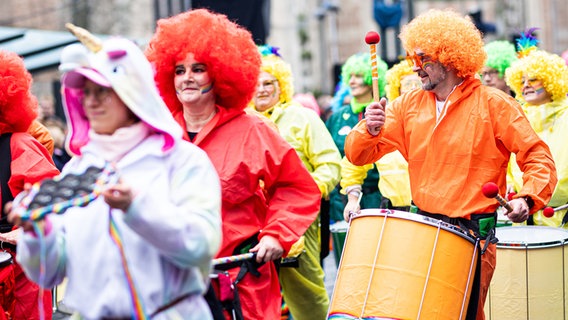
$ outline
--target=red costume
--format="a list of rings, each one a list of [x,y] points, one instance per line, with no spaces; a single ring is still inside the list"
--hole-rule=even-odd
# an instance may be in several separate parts
[[[217,257],[233,256],[235,248],[258,233],[257,240],[267,235],[276,238],[286,253],[318,216],[321,192],[292,147],[277,132],[258,116],[246,114],[244,110],[255,91],[260,70],[260,55],[249,33],[228,20],[225,16],[211,13],[202,9],[187,12],[158,22],[158,28],[148,47],[146,54],[156,71],[155,79],[161,94],[178,123],[186,130],[184,108],[178,99],[174,85],[176,63],[186,58],[191,52],[197,62],[204,64],[211,80],[217,113],[197,134],[193,142],[207,152],[221,179],[223,243]],[[274,263],[270,262],[259,267],[260,276],[248,273],[237,286],[245,319],[279,319],[281,303],[280,288]],[[231,280],[235,280],[239,268],[230,270]]]
[[[26,132],[36,117],[37,100],[30,92],[32,80],[31,75],[26,71],[22,59],[14,53],[4,51],[0,51],[0,105],[0,135],[12,134],[9,141],[9,153],[0,153],[1,161],[7,161],[9,166],[2,167],[5,174],[9,167],[10,173],[6,182],[9,189],[9,196],[14,197],[24,189],[24,184],[28,183],[32,184],[45,178],[52,177],[59,173],[54,164],[48,151],[36,140]],[[15,319],[39,319],[38,302],[39,287],[27,279],[17,262],[14,266],[15,288],[13,297],[4,296],[3,306],[10,308],[0,313],[0,319],[5,316]],[[43,294],[43,298],[45,319],[51,319],[52,315],[51,296],[51,291],[45,290]],[[4,218],[0,227],[5,230],[11,230]],[[3,198],[3,204],[11,199]],[[11,255],[15,258],[15,252],[10,250]],[[6,248],[7,244],[5,242],[2,247]],[[7,195],[6,190],[2,194]],[[6,159],[7,154],[11,157]]]

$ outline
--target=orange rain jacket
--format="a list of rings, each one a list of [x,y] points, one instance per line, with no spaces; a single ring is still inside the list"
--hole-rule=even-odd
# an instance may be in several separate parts
[[[218,173],[222,189],[222,245],[217,257],[231,256],[236,247],[245,240],[260,232],[258,239],[269,234],[279,240],[286,253],[314,221],[319,213],[321,192],[294,149],[282,138],[278,132],[258,116],[247,114],[242,110],[234,110],[217,107],[218,113],[196,136],[193,142],[208,154]],[[245,319],[279,319],[281,306],[280,286],[274,263],[266,263],[259,268],[260,276],[246,275],[237,287]],[[185,123],[182,112],[173,112],[174,118],[185,129]],[[229,270],[233,282],[239,268]]]
[[[438,122],[436,118],[436,99],[433,93],[419,89],[411,91],[395,100],[386,109],[386,122],[376,137],[367,132],[365,120],[361,121],[347,137],[345,147],[346,155],[353,164],[362,165],[374,162],[388,152],[398,149],[408,162],[413,202],[422,210],[454,217],[469,218],[471,214],[494,212],[498,206],[497,200],[484,197],[481,187],[489,181],[497,184],[502,195],[506,190],[506,172],[510,153],[516,153],[518,165],[523,172],[524,185],[516,197],[530,196],[534,202],[531,213],[535,212],[547,204],[557,183],[556,171],[549,148],[537,135],[531,127],[520,106],[514,99],[498,90],[481,85],[479,80],[472,77],[464,80],[449,96]]]

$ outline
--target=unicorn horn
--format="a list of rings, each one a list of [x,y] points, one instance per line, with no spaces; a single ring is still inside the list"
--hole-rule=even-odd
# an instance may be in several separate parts
[[[65,26],[73,35],[91,51],[94,53],[96,53],[102,49],[102,41],[85,29],[74,25],[71,23],[66,23]]]

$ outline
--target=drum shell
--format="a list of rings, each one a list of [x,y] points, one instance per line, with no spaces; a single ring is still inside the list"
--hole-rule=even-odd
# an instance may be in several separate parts
[[[568,257],[566,246],[568,242],[568,231],[563,229],[540,226],[516,226],[497,228],[497,237],[500,241],[497,245],[497,265],[491,283],[485,305],[485,314],[487,320],[516,320],[529,319],[533,320],[568,319],[568,305],[566,298],[568,291],[568,272],[566,268]]]
[[[331,302],[329,315],[347,315],[357,317],[379,317],[403,319],[445,319],[449,320],[464,319],[466,313],[477,260],[477,251],[473,239],[454,230],[441,221],[438,227],[428,218],[405,212],[369,209],[352,219],[347,236]],[[375,251],[378,253],[375,263]]]

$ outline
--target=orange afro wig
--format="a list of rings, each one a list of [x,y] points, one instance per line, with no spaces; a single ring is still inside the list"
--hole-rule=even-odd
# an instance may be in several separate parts
[[[213,13],[205,9],[198,9],[179,14],[172,17],[158,20],[157,29],[151,40],[145,53],[148,59],[153,65],[155,69],[155,80],[162,96],[169,109],[176,112],[183,108],[177,98],[174,86],[174,79],[175,63],[186,58],[189,53],[193,53],[195,60],[205,64],[210,76],[213,80],[216,104],[227,109],[233,108],[244,109],[252,98],[255,91],[261,63],[260,54],[249,32],[231,21],[224,15]]]
[[[37,98],[31,94],[32,77],[25,67],[23,61],[16,53],[0,50],[0,134],[11,132],[25,132],[37,116]]]
[[[486,54],[483,48],[484,44],[481,34],[469,17],[463,17],[451,9],[441,10],[432,9],[417,17],[403,27],[399,36],[406,51],[410,53],[414,53],[416,49],[420,49],[427,55],[440,62],[444,65],[455,69],[459,78],[463,78],[472,76],[478,72],[484,64],[486,58]]]

